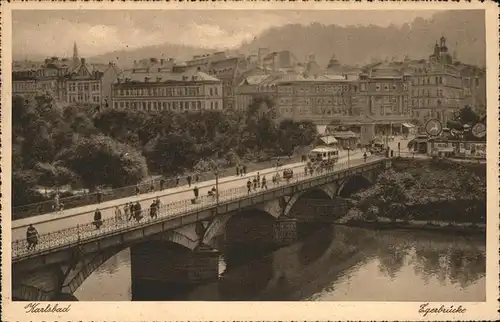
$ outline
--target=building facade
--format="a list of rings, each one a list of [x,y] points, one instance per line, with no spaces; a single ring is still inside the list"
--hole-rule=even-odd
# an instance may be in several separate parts
[[[82,59],[81,57],[80,64],[68,73],[66,83],[67,103],[109,105],[111,94],[111,88],[113,83],[120,73],[117,67],[112,63],[105,65],[88,64],[83,57]]]
[[[123,73],[115,82],[112,86],[112,106],[116,109],[127,109],[152,112],[157,111],[169,111],[178,113],[189,112],[194,112],[204,110],[223,110],[222,82],[216,78],[199,71],[188,71],[181,73],[174,73],[170,71],[157,71],[138,72],[134,70],[130,70]]]

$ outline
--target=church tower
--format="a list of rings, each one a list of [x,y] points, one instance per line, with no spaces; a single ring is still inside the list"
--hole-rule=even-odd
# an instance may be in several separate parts
[[[74,65],[77,66],[79,64],[80,60],[78,53],[78,50],[76,42],[74,42],[73,55],[73,56],[72,60]]]

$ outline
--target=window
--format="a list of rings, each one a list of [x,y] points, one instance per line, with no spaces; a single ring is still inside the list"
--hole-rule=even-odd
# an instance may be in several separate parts
[[[393,84],[392,87],[393,90],[396,90],[397,89],[397,85],[395,84]]]
[[[118,102],[114,102],[114,108],[117,109],[118,107]]]
[[[361,91],[366,91],[366,85],[367,84],[363,83],[361,85]]]
[[[218,109],[218,102],[215,102],[215,109]]]
[[[381,86],[380,85],[378,82],[376,85],[376,91],[380,91]]]
[[[130,103],[129,102],[125,102],[125,107],[128,109],[130,107]]]
[[[384,84],[384,91],[388,91],[389,89],[389,85],[388,84]]]
[[[120,108],[124,108],[125,104],[124,106],[124,102],[120,102]]]

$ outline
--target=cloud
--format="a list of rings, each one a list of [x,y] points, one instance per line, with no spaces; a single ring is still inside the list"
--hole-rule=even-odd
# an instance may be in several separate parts
[[[242,42],[251,40],[267,29],[291,23],[308,24],[314,22],[343,25],[354,24],[376,24],[381,25],[409,22],[417,16],[429,17],[433,12],[406,12],[401,11],[397,13],[386,11],[371,12],[363,11],[334,11],[250,10],[133,10],[92,11],[78,10],[35,11],[22,10],[13,13],[13,52],[16,56],[39,55],[71,56],[73,47],[73,42],[77,42],[81,56],[91,56],[112,51],[167,43],[180,44],[210,48],[233,48],[239,46]]]

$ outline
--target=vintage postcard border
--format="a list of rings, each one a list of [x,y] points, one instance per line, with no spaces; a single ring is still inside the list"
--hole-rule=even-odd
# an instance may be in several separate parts
[[[167,320],[175,321],[198,320],[394,320],[488,320],[498,318],[499,270],[498,243],[499,237],[498,154],[498,96],[498,8],[493,2],[485,3],[385,3],[324,3],[318,2],[296,3],[268,2],[236,3],[133,3],[129,2],[75,3],[46,3],[2,3],[2,10],[2,132],[2,215],[3,219],[2,232],[2,282],[3,286],[2,299],[2,318],[7,321],[20,320]],[[404,302],[254,302],[133,302],[71,302],[71,309],[67,313],[26,314],[25,306],[29,302],[12,302],[10,298],[11,286],[10,216],[11,148],[11,57],[10,42],[12,30],[11,21],[12,9],[35,9],[169,9],[250,9],[372,9],[376,10],[399,9],[466,9],[477,8],[486,10],[487,68],[487,103],[488,108],[487,127],[488,131],[487,144],[488,149],[487,162],[488,191],[487,260],[487,301],[483,303],[442,303],[456,306],[460,304],[467,308],[467,312],[460,315],[439,314],[422,317],[417,311],[422,303]]]

